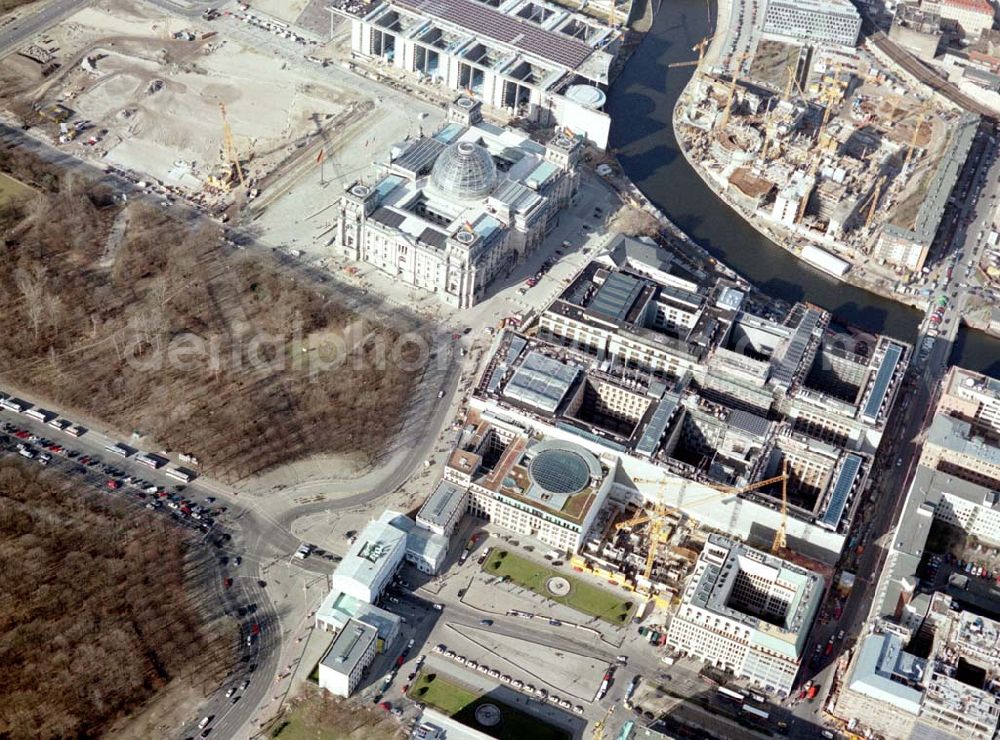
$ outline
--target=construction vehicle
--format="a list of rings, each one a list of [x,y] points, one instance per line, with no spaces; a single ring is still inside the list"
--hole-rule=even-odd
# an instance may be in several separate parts
[[[593,740],[603,740],[604,736],[604,728],[608,720],[615,710],[615,705],[612,705],[606,712],[602,719],[595,723],[592,736]]]
[[[239,160],[234,143],[231,128],[227,116],[225,105],[220,102],[219,107],[223,123],[223,143],[224,155],[228,163],[234,168],[241,186],[246,188],[246,181]]]
[[[779,554],[787,548],[786,534],[787,524],[787,482],[788,478],[787,469],[787,460],[783,460],[781,480],[782,487],[781,504],[781,521],[778,529],[775,534],[771,549],[771,554]]]

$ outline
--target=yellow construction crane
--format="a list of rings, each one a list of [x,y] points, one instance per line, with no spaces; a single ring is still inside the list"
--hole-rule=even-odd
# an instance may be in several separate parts
[[[902,168],[905,172],[911,161],[916,145],[920,130],[926,120],[924,115],[930,104],[925,104],[919,108],[914,115],[918,116],[914,129],[903,164]]]
[[[220,102],[219,105],[223,123],[223,137],[224,153],[227,160],[235,169],[242,187],[246,188],[246,183],[233,140],[232,131],[227,116],[225,105]]]
[[[704,57],[704,53],[713,37],[710,36],[703,39],[692,47],[692,51],[698,51],[698,59],[680,62],[676,62],[668,64],[668,68],[677,68],[691,66],[700,66]]]
[[[787,460],[783,459],[781,480],[782,486],[781,509],[781,521],[778,529],[775,534],[771,548],[771,554],[778,554],[787,548],[786,534],[787,524],[787,482],[788,478],[787,469]]]
[[[592,736],[593,740],[603,740],[604,734],[604,728],[606,723],[615,710],[616,705],[612,704],[606,712],[602,719],[595,723]]]
[[[788,78],[782,99],[786,101],[790,99],[793,85],[798,87],[798,82],[796,78],[796,68],[791,66],[787,70],[787,74]]]
[[[886,176],[882,175],[877,181],[869,197],[871,199],[865,223],[865,229],[870,229],[872,223],[874,219],[882,189],[886,180]]]
[[[737,57],[729,93],[723,111],[721,123],[721,127],[724,128],[728,125],[732,105],[736,91],[740,69],[746,54],[744,53]]]
[[[619,530],[647,522],[651,522],[647,537],[648,547],[644,578],[649,580],[657,551],[661,541],[662,531],[666,525],[664,518],[668,508],[663,504],[657,504],[651,510],[643,512],[628,520],[618,523],[615,528]],[[742,487],[735,488],[717,484],[701,483],[697,484],[716,490],[717,494],[696,501],[691,505],[696,506],[760,489],[779,482],[783,483],[782,500],[782,522],[779,531],[783,543],[787,509],[786,502],[787,464],[785,464],[781,475],[758,481]],[[635,483],[658,483],[661,487],[657,493],[661,494],[671,480],[635,479]]]

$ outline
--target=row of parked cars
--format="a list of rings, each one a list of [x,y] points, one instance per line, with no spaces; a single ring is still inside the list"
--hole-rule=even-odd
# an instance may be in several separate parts
[[[443,644],[436,645],[433,651],[472,670],[476,670],[526,693],[534,695],[552,704],[566,709],[570,709],[578,714],[583,714],[584,710],[582,705],[574,705],[569,701],[549,692],[543,687],[536,687],[532,684],[523,682],[486,665],[460,655],[449,649]]]

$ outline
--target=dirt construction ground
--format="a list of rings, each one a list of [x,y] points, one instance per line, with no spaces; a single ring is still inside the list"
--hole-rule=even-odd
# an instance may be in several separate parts
[[[59,69],[43,78],[41,64],[18,54],[10,54],[0,66],[0,89],[18,93],[2,102],[9,108],[26,103],[49,105],[59,102],[75,112],[68,125],[86,121],[91,125],[64,148],[75,154],[85,154],[193,191],[200,189],[207,176],[223,170],[223,123],[219,105],[224,103],[237,152],[246,165],[248,179],[265,175],[309,136],[360,102],[347,80],[288,66],[281,58],[219,32],[219,23],[171,17],[144,3],[127,0],[106,0],[80,11],[33,42],[54,55]],[[55,121],[42,124],[54,140],[60,133]],[[91,145],[86,142],[93,136],[100,141]],[[174,39],[175,33],[190,34]]]

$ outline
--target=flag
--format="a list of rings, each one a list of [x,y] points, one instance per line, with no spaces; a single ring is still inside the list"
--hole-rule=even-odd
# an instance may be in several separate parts
[[[325,149],[321,148],[316,159],[316,164],[320,164],[324,161],[325,157]]]

